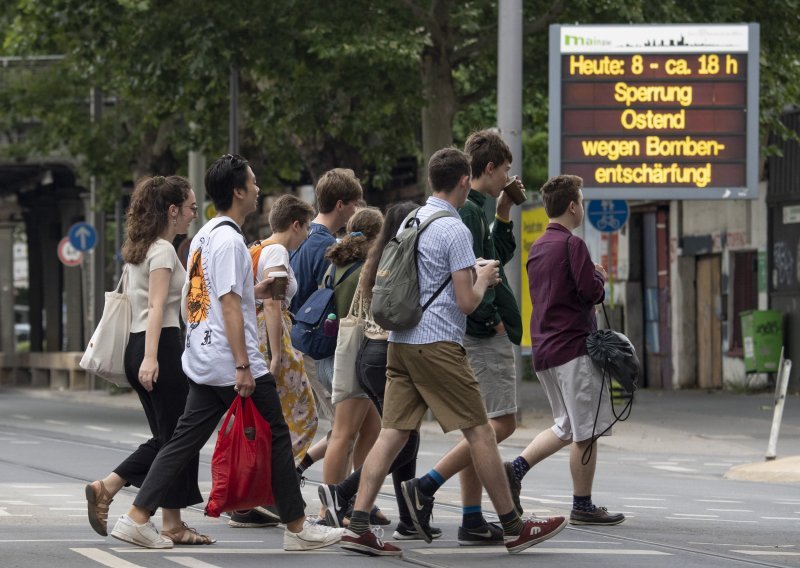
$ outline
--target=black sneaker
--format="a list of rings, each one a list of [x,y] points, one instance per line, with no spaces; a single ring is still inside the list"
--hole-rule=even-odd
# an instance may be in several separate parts
[[[370,513],[370,524],[376,526],[385,526],[391,524],[391,520],[386,517],[377,506],[374,506]]]
[[[325,515],[325,519],[329,527],[342,527],[346,512],[346,505],[339,496],[336,489],[336,485],[330,484],[321,484],[318,488],[318,494],[322,505],[326,508]]]
[[[517,479],[513,465],[511,462],[504,462],[504,466],[508,480],[514,507],[516,512],[519,516],[523,516],[523,510],[520,499],[521,489],[521,481]]]
[[[431,532],[430,522],[434,502],[434,498],[424,495],[419,489],[419,478],[414,478],[401,483],[403,495],[409,510],[410,515],[415,528],[422,538],[427,543],[431,543],[433,538]]]
[[[620,513],[609,513],[605,507],[599,507],[593,506],[593,509],[589,511],[584,511],[572,509],[570,516],[570,524],[575,525],[616,525],[624,522],[625,518],[624,514]]]
[[[276,520],[271,516],[269,516],[255,509],[240,511],[234,511],[230,513],[229,526],[235,528],[250,528],[273,527],[280,525],[280,519]]]
[[[266,506],[258,506],[253,508],[253,510],[271,519],[276,522],[281,522],[280,513],[275,505],[268,505]]]
[[[468,529],[463,527],[459,527],[458,532],[458,545],[463,546],[501,546],[505,544],[503,528],[495,523],[486,523],[483,527],[475,529]]]
[[[392,536],[396,540],[424,540],[424,537],[419,534],[413,524],[408,524],[402,521],[399,521],[395,530]],[[432,539],[437,539],[442,536],[442,532],[440,528],[431,526],[430,531]]]

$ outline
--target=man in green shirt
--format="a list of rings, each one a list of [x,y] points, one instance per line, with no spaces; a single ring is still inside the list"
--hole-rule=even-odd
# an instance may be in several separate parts
[[[470,135],[465,144],[465,152],[470,156],[472,173],[471,186],[466,203],[459,211],[462,220],[472,233],[474,253],[477,259],[499,260],[501,283],[487,290],[480,305],[468,316],[464,346],[470,364],[480,386],[490,423],[494,429],[498,444],[516,430],[516,374],[513,345],[520,343],[522,332],[520,311],[503,269],[513,256],[516,246],[509,214],[514,201],[502,190],[507,183],[512,157],[509,147],[495,131],[483,130]],[[482,514],[481,503],[482,487],[474,469],[466,441],[462,440],[436,464],[432,471],[418,479],[420,490],[430,497],[449,478],[460,472],[463,512],[462,523],[458,533],[458,541],[461,546],[503,545],[503,530],[499,525],[488,523]],[[506,463],[512,496],[518,513],[523,514],[519,499],[520,485]],[[496,213],[493,225],[485,216],[484,205],[487,197],[497,198]]]

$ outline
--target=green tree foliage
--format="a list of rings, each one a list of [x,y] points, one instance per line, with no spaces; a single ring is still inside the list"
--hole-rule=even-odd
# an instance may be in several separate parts
[[[441,145],[462,143],[469,131],[493,125],[496,119],[497,0],[267,0],[212,2],[205,0],[0,0],[4,56],[63,54],[63,60],[46,65],[5,67],[0,72],[0,133],[9,143],[0,150],[6,156],[68,155],[80,160],[82,174],[100,175],[109,189],[145,173],[183,171],[188,149],[199,149],[212,156],[226,151],[230,71],[233,66],[240,71],[240,151],[255,162],[261,183],[297,180],[304,170],[314,179],[330,166],[352,166],[363,178],[380,187],[401,155],[423,157]],[[762,133],[778,129],[782,106],[798,101],[798,0],[730,0],[702,3],[691,0],[524,0],[524,172],[531,188],[546,175],[548,24],[555,23],[761,22],[761,107]],[[106,102],[100,122],[89,122],[89,88],[101,88]]]

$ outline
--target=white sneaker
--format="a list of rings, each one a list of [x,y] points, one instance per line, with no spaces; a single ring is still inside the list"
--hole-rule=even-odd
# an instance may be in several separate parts
[[[302,551],[323,548],[339,542],[343,534],[345,529],[339,528],[335,528],[314,524],[306,520],[302,531],[298,533],[293,533],[287,528],[284,533],[284,550],[289,551]]]
[[[144,524],[137,524],[131,518],[126,515],[122,515],[116,523],[110,534],[113,537],[125,542],[146,548],[157,549],[166,549],[173,548],[174,544],[172,540],[161,535],[153,523],[149,521]]]

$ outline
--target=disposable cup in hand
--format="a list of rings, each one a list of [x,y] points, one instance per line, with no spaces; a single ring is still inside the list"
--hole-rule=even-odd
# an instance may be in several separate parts
[[[285,299],[288,282],[288,273],[284,271],[278,271],[274,272],[267,274],[275,279],[270,286],[270,288],[272,295],[272,299],[279,300]]]
[[[483,267],[490,264],[495,265],[499,265],[499,263],[495,260],[483,259],[479,259],[476,263],[478,267]],[[490,287],[494,287],[500,282],[499,278],[495,283],[490,285]]]
[[[515,205],[520,205],[527,199],[520,181],[518,177],[514,176],[508,180],[507,184],[504,186],[503,191],[511,198]]]

